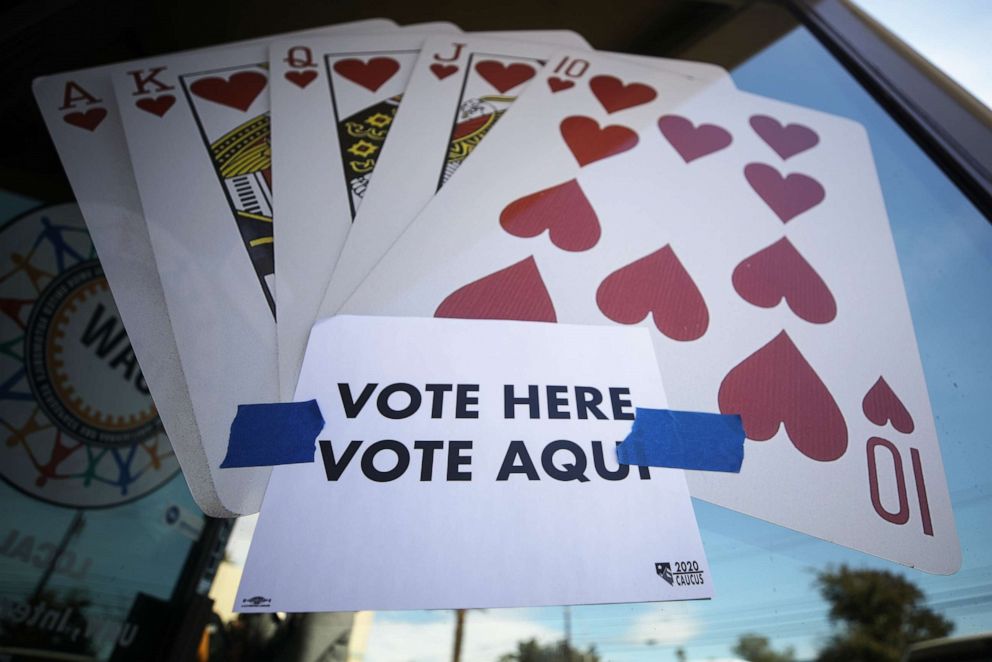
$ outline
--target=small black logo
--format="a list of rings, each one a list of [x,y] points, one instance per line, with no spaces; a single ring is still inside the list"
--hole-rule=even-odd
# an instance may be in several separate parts
[[[268,607],[271,603],[271,599],[261,596],[253,596],[253,597],[242,599],[242,606],[256,607]]]
[[[655,567],[656,573],[670,585],[683,587],[703,585],[705,582],[703,575],[703,571],[697,561],[676,561],[674,562],[656,562]]]
[[[655,564],[656,573],[670,585],[674,585],[674,580],[670,562],[660,562]]]

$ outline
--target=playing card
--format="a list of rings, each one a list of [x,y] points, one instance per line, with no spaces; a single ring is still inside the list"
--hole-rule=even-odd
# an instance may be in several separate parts
[[[270,66],[273,77],[273,161],[277,172],[286,173],[277,179],[276,216],[276,276],[279,292],[279,318],[278,335],[281,395],[285,399],[292,397],[308,336],[337,257],[361,205],[418,55],[427,35],[404,32],[376,37],[344,37],[283,40],[270,47]],[[512,33],[568,46],[586,44],[577,34],[566,31]]]
[[[692,495],[834,542],[936,573],[953,573],[960,565],[960,552],[929,401],[893,242],[865,130],[850,120],[716,86],[689,86],[679,78],[594,54],[576,52],[555,55],[494,132],[423,211],[344,306],[342,313],[508,319],[595,324],[637,324],[650,328],[670,401],[675,409],[741,414],[748,439],[741,474],[688,473]]]
[[[139,192],[187,382],[210,467],[217,467],[225,452],[229,426],[238,404],[277,400],[271,218],[271,172],[268,121],[268,76],[264,43],[194,55],[155,58],[115,69],[112,77]],[[268,469],[229,469],[219,473],[237,484],[237,513],[257,511]]]
[[[192,494],[204,511],[213,516],[232,516],[231,506],[240,501],[241,482],[233,473],[212,472],[203,449],[162,288],[135,183],[110,78],[112,70],[126,65],[111,65],[37,78],[33,85],[36,99],[85,219],[134,350],[166,431],[187,477],[201,477],[188,480]],[[328,27],[318,31],[378,31],[396,28],[394,23],[383,18]],[[267,43],[262,40],[255,40],[243,43]]]
[[[377,163],[376,178],[343,246],[317,315],[320,319],[334,314],[414,217],[484,138],[544,63],[552,49],[547,45],[497,41],[466,33],[454,40],[438,36],[427,41],[412,74],[402,106],[390,131],[390,140]],[[614,54],[703,84],[734,85],[726,71],[715,65],[642,56]]]

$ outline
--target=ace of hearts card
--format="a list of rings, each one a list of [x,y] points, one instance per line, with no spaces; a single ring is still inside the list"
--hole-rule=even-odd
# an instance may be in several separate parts
[[[593,53],[558,53],[477,150],[402,235],[342,309],[341,313],[529,320],[533,322],[641,325],[650,330],[670,403],[675,409],[740,414],[748,438],[741,473],[686,472],[693,496],[833,542],[935,573],[954,573],[961,557],[940,451],[900,271],[866,133],[856,122],[718,86],[693,86],[674,76]]]
[[[157,265],[135,181],[119,112],[115,103],[112,76],[117,69],[131,70],[128,62],[40,77],[33,82],[34,94],[85,220],[144,376],[161,419],[198,505],[210,516],[227,517],[241,513],[234,509],[245,502],[243,481],[230,472],[223,472],[210,464],[196,420]],[[319,28],[316,33],[381,31],[397,29],[394,22],[384,19],[373,19]],[[268,38],[186,53],[181,56],[203,56],[209,60],[210,53],[229,48],[241,48],[253,44],[264,51]]]

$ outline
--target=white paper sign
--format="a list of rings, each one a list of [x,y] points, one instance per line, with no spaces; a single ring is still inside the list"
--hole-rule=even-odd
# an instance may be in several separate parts
[[[666,407],[665,395],[648,333],[641,328],[596,327],[492,321],[340,316],[318,322],[312,332],[295,400],[317,399],[326,422],[312,463],[279,466],[273,470],[234,609],[247,612],[498,607],[656,601],[709,598],[714,592],[682,471],[617,465],[615,447],[630,431],[635,407]]]

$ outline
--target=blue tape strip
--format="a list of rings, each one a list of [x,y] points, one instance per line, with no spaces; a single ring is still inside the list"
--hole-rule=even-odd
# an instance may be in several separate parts
[[[618,461],[623,464],[739,473],[742,464],[745,435],[741,416],[659,409],[637,408],[632,431],[617,449]]]
[[[324,427],[324,420],[316,399],[304,402],[295,402],[239,405],[236,417],[232,422],[227,453],[220,467],[225,468],[265,466],[314,462],[316,437]]]

